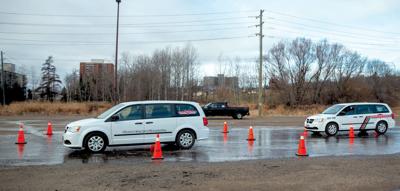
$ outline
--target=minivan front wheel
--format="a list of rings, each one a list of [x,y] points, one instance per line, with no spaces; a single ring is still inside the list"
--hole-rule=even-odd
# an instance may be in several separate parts
[[[335,123],[328,123],[325,129],[325,133],[329,136],[332,136],[336,135],[339,129],[337,124]]]
[[[195,141],[195,135],[193,131],[189,130],[183,130],[179,132],[176,138],[176,145],[181,149],[185,149],[183,150],[189,149],[194,145]]]
[[[380,135],[385,134],[388,128],[388,126],[386,122],[382,121],[378,122],[375,129],[376,133]]]
[[[102,134],[98,133],[96,133],[89,135],[85,140],[85,149],[93,153],[99,153],[104,151],[106,147],[106,140]]]

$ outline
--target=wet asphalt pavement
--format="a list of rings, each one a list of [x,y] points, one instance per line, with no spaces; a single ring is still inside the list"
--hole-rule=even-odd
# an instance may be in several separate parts
[[[196,162],[215,162],[279,158],[295,157],[298,145],[299,137],[303,131],[303,127],[271,127],[255,126],[254,131],[255,141],[251,142],[246,141],[247,137],[248,129],[243,127],[230,127],[228,135],[221,133],[222,127],[215,127],[210,127],[210,132],[209,139],[196,142],[194,146],[191,150],[177,150],[170,146],[163,146],[164,161],[177,162],[181,161]],[[0,166],[48,165],[58,164],[93,163],[127,163],[131,164],[147,162],[151,162],[150,145],[125,147],[112,147],[107,149],[105,153],[101,154],[88,154],[82,151],[65,148],[62,144],[62,131],[56,130],[52,136],[44,135],[43,128],[37,128],[36,125],[46,123],[46,121],[36,120],[24,121],[25,125],[25,138],[28,143],[25,145],[15,145],[16,135],[8,134],[0,135]],[[317,136],[312,136],[310,132],[306,138],[307,151],[311,157],[325,156],[356,155],[378,155],[400,153],[400,127],[388,130],[387,134],[380,136],[376,136],[374,132],[369,132],[369,136],[351,139],[347,138],[347,132],[342,132],[337,136],[333,137]],[[11,125],[17,129],[19,121],[3,121],[0,125],[6,126],[3,130],[8,131],[12,131]]]

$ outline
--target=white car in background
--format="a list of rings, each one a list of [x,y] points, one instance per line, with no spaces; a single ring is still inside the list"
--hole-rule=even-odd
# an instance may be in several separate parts
[[[202,109],[199,104],[194,102],[174,101],[141,101],[139,102],[128,102],[119,104],[111,108],[95,118],[81,120],[70,123],[65,127],[65,131],[63,135],[63,143],[66,147],[79,149],[84,148],[91,152],[100,152],[104,151],[106,147],[129,145],[151,144],[155,142],[156,134],[160,134],[160,143],[175,144],[181,149],[190,149],[194,144],[196,139],[198,140],[207,139],[209,134],[208,121]]]
[[[395,127],[395,115],[387,104],[381,103],[344,103],[334,105],[328,108],[321,114],[315,115],[308,117],[304,123],[305,128],[307,131],[318,132],[325,132],[329,136],[335,135],[340,131],[348,131],[352,126],[355,131],[363,131],[374,130],[377,134],[382,134],[386,133],[387,129]]]

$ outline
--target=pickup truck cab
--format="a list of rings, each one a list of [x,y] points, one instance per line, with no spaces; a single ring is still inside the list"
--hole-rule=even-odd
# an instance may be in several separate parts
[[[363,132],[367,131],[372,130],[379,134],[384,134],[390,128],[395,127],[395,115],[387,104],[381,103],[344,103],[342,104],[337,104],[330,107],[320,114],[308,117],[304,123],[305,129],[309,131],[316,132],[325,132],[329,136],[335,135],[340,131],[348,131],[352,126],[355,131],[359,131]]]
[[[207,104],[203,107],[203,111],[204,111],[206,116],[231,116],[235,119],[241,119],[245,116],[248,115],[250,115],[248,107],[230,107],[227,102],[212,102]]]
[[[198,103],[193,102],[175,101],[139,101],[137,102],[127,102],[116,105],[106,111],[95,118],[86,119],[77,121],[67,124],[63,137],[63,143],[66,147],[79,149],[83,148],[91,152],[95,153],[104,151],[106,147],[129,145],[152,144],[155,142],[156,135],[159,134],[161,143],[175,144],[182,149],[190,149],[194,144],[196,140],[207,139],[209,134],[208,123],[203,111]]]

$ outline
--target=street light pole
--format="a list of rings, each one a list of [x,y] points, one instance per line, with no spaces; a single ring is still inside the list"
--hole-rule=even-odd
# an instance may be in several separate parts
[[[117,7],[117,22],[116,35],[116,39],[115,56],[115,63],[114,80],[115,102],[118,102],[119,98],[118,87],[118,46],[119,28],[119,9],[121,1],[122,0],[116,0],[118,6]]]
[[[3,55],[3,51],[0,52],[1,56],[1,77],[2,93],[2,104],[4,107],[5,103],[5,77],[4,68]]]

